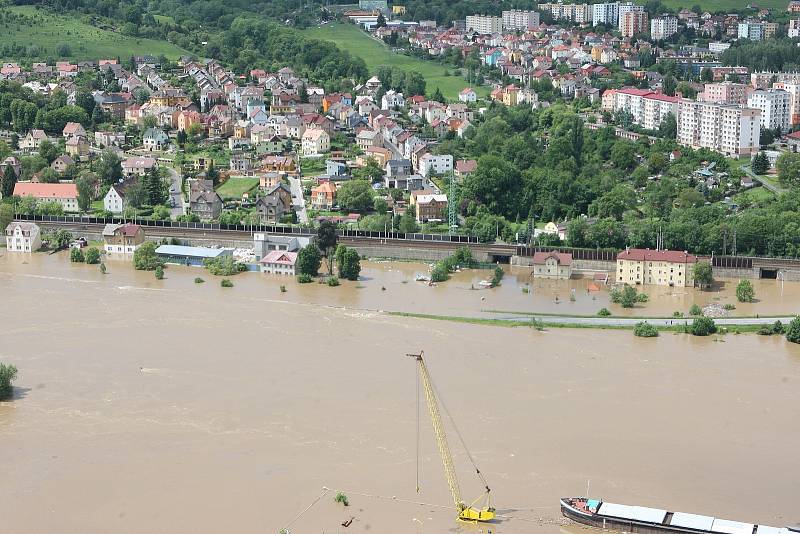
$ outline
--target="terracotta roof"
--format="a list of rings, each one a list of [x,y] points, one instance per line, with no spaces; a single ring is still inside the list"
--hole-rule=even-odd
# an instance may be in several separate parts
[[[544,264],[547,259],[552,257],[556,259],[558,263],[562,265],[567,266],[571,265],[572,259],[572,254],[567,253],[551,252],[535,252],[533,258],[533,264],[536,265]]]
[[[28,196],[38,198],[77,198],[78,194],[76,185],[72,183],[58,183],[54,184],[46,183],[19,182],[15,184],[13,195],[18,196]]]
[[[456,160],[456,170],[461,173],[467,173],[475,171],[477,165],[477,161],[473,159],[469,160]]]
[[[297,252],[292,252],[276,250],[273,250],[261,259],[260,263],[264,264],[271,263],[285,265],[294,265],[297,257]]]
[[[646,261],[664,261],[674,263],[696,263],[698,260],[697,256],[689,254],[683,251],[658,250],[642,249],[628,249],[617,254],[617,260]]]

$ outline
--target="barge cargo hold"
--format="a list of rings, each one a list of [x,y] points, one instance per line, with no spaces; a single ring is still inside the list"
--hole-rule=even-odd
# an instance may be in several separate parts
[[[798,532],[797,527],[774,527],[733,521],[706,516],[638,506],[634,506],[605,502],[599,500],[580,498],[564,498],[560,500],[562,515],[579,523],[603,529],[608,529],[641,534],[671,533],[688,534],[794,534]]]

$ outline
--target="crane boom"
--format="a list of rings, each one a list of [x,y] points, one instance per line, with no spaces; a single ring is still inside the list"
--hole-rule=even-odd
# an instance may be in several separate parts
[[[477,499],[472,504],[468,505],[462,500],[460,488],[442,419],[440,414],[438,399],[423,357],[424,353],[406,355],[417,360],[420,375],[422,379],[426,400],[445,474],[450,491],[458,512],[458,520],[474,522],[494,520],[496,510],[490,505],[489,498],[490,490],[479,469],[474,465],[474,461],[468,451],[466,451],[475,468],[476,472],[484,484],[486,491],[485,495]],[[476,508],[475,503],[483,498],[487,504],[482,508]],[[466,447],[462,439],[462,445]],[[457,429],[457,434],[461,437]]]

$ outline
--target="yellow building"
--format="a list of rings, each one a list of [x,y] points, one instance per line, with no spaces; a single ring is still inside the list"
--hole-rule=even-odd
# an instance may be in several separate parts
[[[406,7],[401,5],[393,5],[392,8],[392,13],[396,15],[404,15],[406,12]]]
[[[632,285],[659,285],[685,287],[694,285],[693,269],[698,260],[697,256],[680,251],[638,249],[628,249],[619,253],[617,257],[616,276],[616,282]]]

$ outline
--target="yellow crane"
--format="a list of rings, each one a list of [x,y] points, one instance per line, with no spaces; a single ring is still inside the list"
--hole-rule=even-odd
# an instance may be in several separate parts
[[[426,400],[441,458],[443,463],[448,485],[458,512],[457,520],[472,522],[484,522],[493,520],[495,516],[495,508],[491,507],[490,500],[490,489],[485,479],[476,464],[446,407],[442,404],[477,474],[485,487],[485,493],[468,505],[462,500],[460,488],[442,420],[439,411],[439,402],[424,359],[424,351],[417,354],[407,354],[407,356],[415,358],[418,364],[419,376],[422,380]],[[479,501],[484,501],[485,505],[480,508]],[[419,491],[419,477],[417,477],[417,491]],[[418,408],[417,423],[419,429],[419,410]],[[419,404],[419,392],[417,392],[417,401]],[[417,438],[419,441],[419,431],[417,431]],[[420,460],[417,456],[417,467]]]

